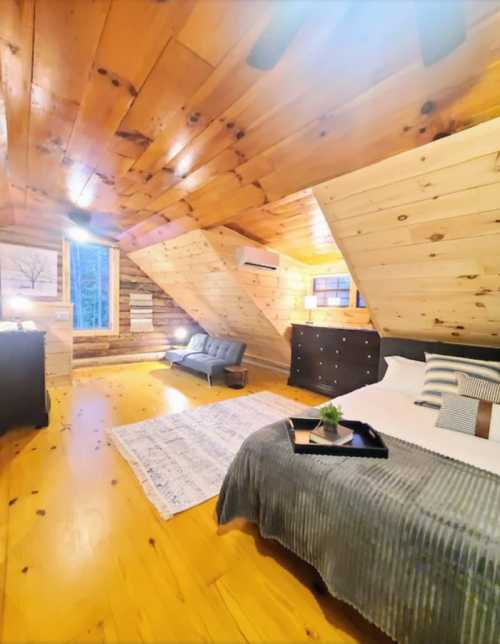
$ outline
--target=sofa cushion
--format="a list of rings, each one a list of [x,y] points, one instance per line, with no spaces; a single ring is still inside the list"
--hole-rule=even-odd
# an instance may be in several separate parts
[[[166,351],[165,356],[170,362],[178,362],[182,361],[185,356],[193,352],[187,349],[174,349]]]
[[[245,348],[245,344],[239,341],[225,340],[222,339],[209,337],[206,344],[205,351],[210,355],[218,358],[224,361],[226,365],[240,364]]]
[[[226,364],[223,360],[206,354],[198,353],[197,354],[193,354],[187,357],[183,360],[182,365],[209,375],[214,375],[222,372]]]
[[[209,336],[206,334],[201,333],[197,333],[192,336],[186,348],[191,352],[204,352],[207,340]]]

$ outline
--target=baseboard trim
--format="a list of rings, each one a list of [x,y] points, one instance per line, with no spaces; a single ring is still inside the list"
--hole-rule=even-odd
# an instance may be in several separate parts
[[[73,368],[96,366],[110,364],[130,363],[160,360],[164,358],[165,352],[161,352],[126,354],[107,356],[101,356],[73,359]],[[269,369],[289,376],[289,365],[262,358],[257,356],[245,355],[242,363]]]
[[[256,356],[245,354],[243,360],[243,364],[253,365],[269,369],[289,376],[290,367],[287,364],[274,361]]]
[[[108,364],[131,363],[147,361],[154,361],[163,359],[165,355],[165,351],[160,352],[125,354],[74,359],[73,362],[73,367],[76,368],[81,367],[96,366]]]

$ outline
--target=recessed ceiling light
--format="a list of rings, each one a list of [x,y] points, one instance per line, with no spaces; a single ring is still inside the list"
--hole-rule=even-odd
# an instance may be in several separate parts
[[[72,240],[78,243],[84,243],[88,241],[90,236],[88,230],[81,227],[75,226],[68,229],[67,234],[70,238]]]

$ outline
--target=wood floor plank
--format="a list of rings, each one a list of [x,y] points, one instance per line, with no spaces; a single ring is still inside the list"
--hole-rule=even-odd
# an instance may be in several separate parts
[[[215,498],[165,522],[148,500],[128,465],[112,445],[106,431],[112,427],[267,389],[310,405],[324,401],[322,396],[287,386],[283,374],[250,366],[250,385],[240,392],[218,384],[210,388],[203,379],[156,362],[74,370],[73,382],[51,387],[51,423],[47,429],[15,428],[0,436],[0,640],[4,642],[223,642],[272,641],[385,642],[389,641],[342,602],[314,593],[315,571],[277,544],[261,539],[256,528],[242,520],[219,529],[215,520]]]

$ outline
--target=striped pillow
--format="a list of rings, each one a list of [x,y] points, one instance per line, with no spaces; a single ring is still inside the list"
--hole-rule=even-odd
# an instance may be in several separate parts
[[[426,353],[426,370],[423,388],[420,396],[414,403],[435,408],[441,408],[441,397],[443,393],[458,394],[458,387],[457,372],[463,373],[496,383],[500,383],[500,362],[484,361],[460,357]]]
[[[457,395],[444,393],[442,397],[442,404],[436,424],[437,427],[460,432],[497,442],[500,442],[500,405],[490,402]]]
[[[500,404],[500,383],[491,382],[491,381],[480,378],[467,375],[467,374],[458,372],[457,374],[458,388],[458,394],[462,396],[488,401],[496,404]]]

